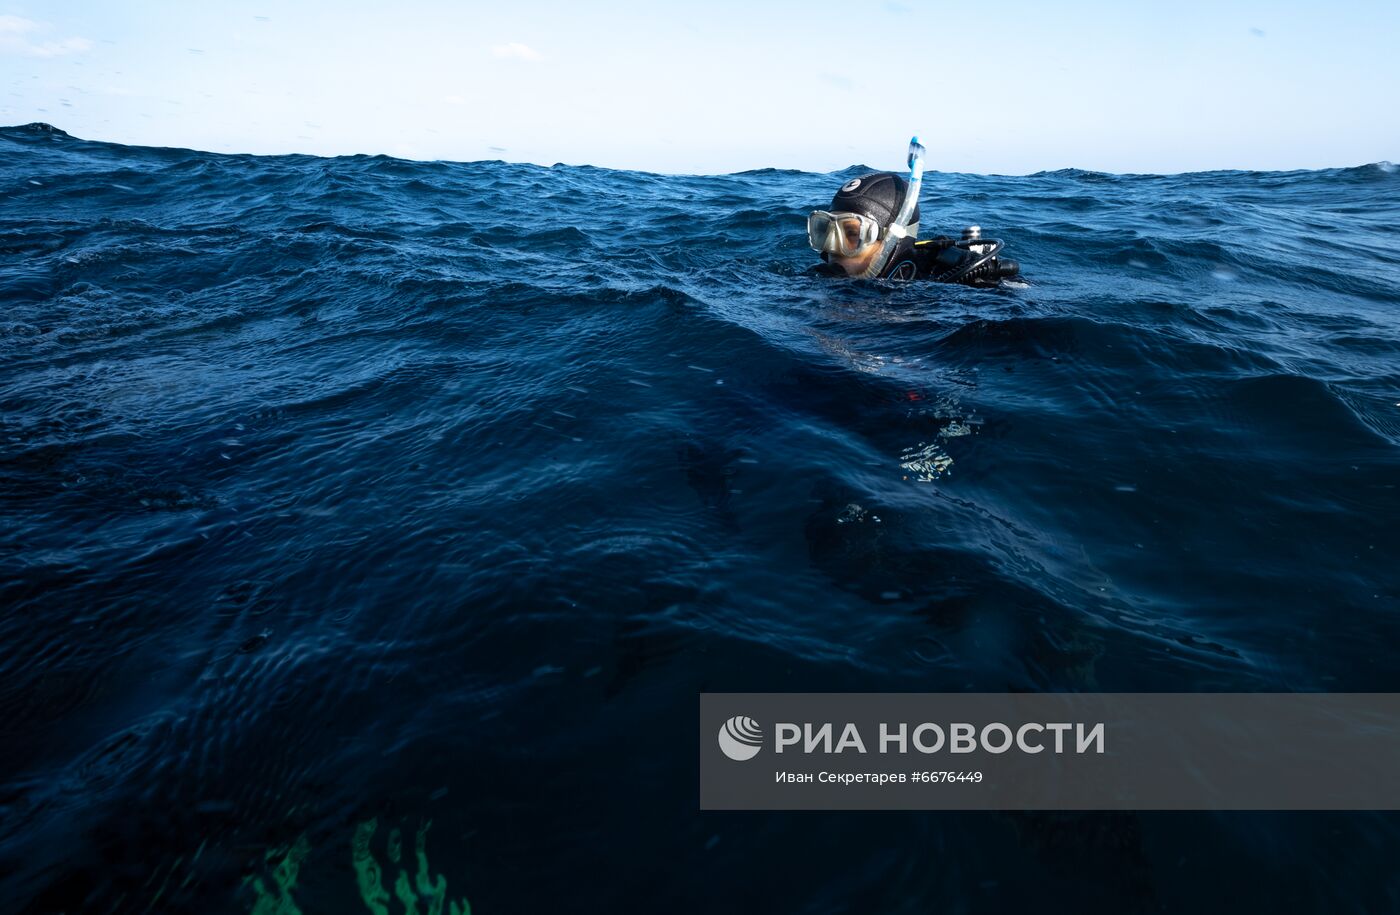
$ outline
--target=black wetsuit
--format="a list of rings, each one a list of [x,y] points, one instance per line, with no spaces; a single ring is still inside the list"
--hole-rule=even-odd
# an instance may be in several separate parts
[[[1002,245],[994,239],[973,239],[960,242],[945,235],[917,242],[906,238],[899,241],[886,266],[876,278],[896,282],[927,279],[983,287],[998,285],[1002,279],[1019,274],[1019,265],[1013,260],[996,257]],[[827,276],[845,276],[844,268],[825,262],[813,267],[811,273]]]

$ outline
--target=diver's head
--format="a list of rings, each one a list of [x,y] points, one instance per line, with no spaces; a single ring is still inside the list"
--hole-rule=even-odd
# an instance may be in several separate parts
[[[896,220],[908,189],[908,182],[902,177],[886,171],[854,178],[839,189],[827,211],[815,211],[809,218],[808,226],[810,246],[822,253],[823,259],[844,269],[848,275],[859,276],[866,272],[882,250],[884,242]],[[917,237],[919,211],[916,203],[912,213],[904,227],[906,235]]]

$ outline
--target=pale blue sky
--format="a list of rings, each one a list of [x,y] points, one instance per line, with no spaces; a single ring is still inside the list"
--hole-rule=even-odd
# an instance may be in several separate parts
[[[1400,1],[1315,2],[961,2],[913,0],[868,3],[798,2],[491,2],[312,0],[301,2],[11,2],[0,0],[0,124],[43,120],[85,138],[235,152],[382,153],[413,158],[581,163],[667,172],[723,172],[767,166],[829,171],[857,163],[898,168],[910,133],[923,137],[934,170],[1017,174],[1066,167],[1122,172],[1172,172],[1219,168],[1315,168],[1400,159]]]

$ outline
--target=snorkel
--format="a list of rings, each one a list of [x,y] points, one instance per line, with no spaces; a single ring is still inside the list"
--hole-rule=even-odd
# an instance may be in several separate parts
[[[906,237],[917,237],[919,224],[907,225],[918,203],[922,180],[925,149],[916,136],[911,138],[908,150],[908,163],[910,170],[908,185],[901,208],[886,231],[883,246],[868,268],[860,274],[857,278],[875,278],[883,271],[900,240]]]

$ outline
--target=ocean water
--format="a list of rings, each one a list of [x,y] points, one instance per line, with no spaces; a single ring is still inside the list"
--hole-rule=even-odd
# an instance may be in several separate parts
[[[240,156],[110,145],[19,126],[0,130],[0,891],[10,912],[351,912],[444,895],[478,912],[1384,911],[1400,907],[1396,814],[735,814],[698,811],[696,716],[699,691],[1396,691],[1400,682],[1400,173],[1387,163],[1314,171],[1122,176],[1070,170],[1015,177],[930,173],[922,196],[924,235],[978,223],[1024,265],[1024,281],[991,291],[920,283],[896,288],[811,277],[802,219],[861,167],[827,175],[775,170],[691,178],[571,166]]]

